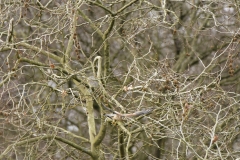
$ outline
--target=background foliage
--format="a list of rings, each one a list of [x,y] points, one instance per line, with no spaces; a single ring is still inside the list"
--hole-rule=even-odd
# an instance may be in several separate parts
[[[0,159],[86,159],[153,159],[235,159],[240,157],[239,130],[239,48],[240,4],[237,0],[219,1],[208,1],[198,0],[194,1],[138,0],[114,0],[95,1],[85,0],[2,0],[0,4],[0,78]],[[104,114],[110,112],[101,105],[106,105],[113,110],[123,113],[130,113],[144,109],[154,108],[153,113],[134,119],[130,118],[122,122],[107,122]]]

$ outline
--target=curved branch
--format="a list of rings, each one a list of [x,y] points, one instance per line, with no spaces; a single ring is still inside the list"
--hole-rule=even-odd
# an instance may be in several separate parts
[[[16,146],[20,146],[26,144],[32,143],[39,140],[50,139],[52,138],[67,144],[87,154],[92,157],[94,157],[91,151],[88,150],[70,141],[65,139],[58,136],[50,135],[43,135],[45,136],[41,136],[37,137],[24,140],[17,142],[8,146],[5,150],[0,156],[0,159],[2,159],[10,152],[12,148]]]
[[[77,19],[76,12],[75,10],[72,18],[72,23],[70,27],[70,35],[68,43],[65,54],[64,55],[63,63],[67,62],[65,61],[69,62],[70,54],[72,50],[73,46],[75,31],[76,33],[76,29]]]
[[[126,9],[126,8],[130,6],[134,3],[138,1],[139,0],[135,0],[131,2],[130,2],[118,10],[117,12],[113,13],[113,17],[114,16]]]
[[[113,16],[114,16],[113,12],[104,6],[94,1],[91,1],[89,2],[103,9]]]
[[[50,52],[46,51],[41,48],[28,44],[24,42],[21,42],[16,45],[19,45],[25,47],[29,49],[31,49],[42,54],[51,58],[59,62],[61,62],[62,58],[61,60],[61,57],[57,56]]]
[[[101,36],[102,40],[104,36],[102,32],[91,20],[92,19],[90,19],[79,9],[78,8],[78,12],[88,23],[89,21],[90,26]]]

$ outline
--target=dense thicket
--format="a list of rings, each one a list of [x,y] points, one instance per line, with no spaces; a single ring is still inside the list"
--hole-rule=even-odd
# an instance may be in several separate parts
[[[106,0],[102,1],[78,0],[2,0],[0,4],[0,151],[0,159],[134,159],[140,160],[151,159],[235,159],[240,157],[239,116],[239,92],[240,88],[239,79],[239,48],[240,4],[237,0],[207,1],[199,0],[195,1],[139,0]],[[153,109],[152,113],[135,118],[128,118],[123,121],[111,121],[104,115],[115,110],[121,113],[131,113],[149,108]]]

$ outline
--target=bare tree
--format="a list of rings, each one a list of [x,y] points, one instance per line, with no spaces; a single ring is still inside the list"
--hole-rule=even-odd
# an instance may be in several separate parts
[[[2,0],[0,4],[0,67],[0,127],[0,159],[139,159],[235,159],[240,157],[239,130],[239,114],[240,86],[238,78],[239,74],[239,29],[240,23],[239,2],[235,0],[223,1],[191,1],[117,0],[113,1],[107,0],[102,1],[80,0],[73,1],[67,0]]]

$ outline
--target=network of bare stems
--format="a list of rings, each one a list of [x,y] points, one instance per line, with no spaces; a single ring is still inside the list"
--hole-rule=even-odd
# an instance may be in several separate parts
[[[239,25],[240,15],[239,8],[240,4],[237,0],[221,1],[189,1],[119,0],[106,0],[102,1],[82,0],[71,1],[65,0],[2,0],[0,6],[0,159],[95,159],[141,160],[174,159],[236,159],[240,157],[239,115],[240,87],[239,78],[240,70],[239,65]]]

